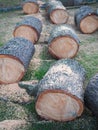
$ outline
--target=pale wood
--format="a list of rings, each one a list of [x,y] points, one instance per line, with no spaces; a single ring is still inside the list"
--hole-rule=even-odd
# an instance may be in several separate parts
[[[61,9],[57,9],[53,11],[52,11],[50,15],[50,18],[53,23],[58,24],[62,24],[67,22],[68,18],[68,12],[67,14],[66,10]]]
[[[77,53],[79,46],[76,41],[72,38],[68,36],[69,37],[65,36],[61,36],[63,37],[58,37],[53,40],[49,46],[49,52],[55,57],[60,58],[58,59],[65,58],[71,58],[75,57],[75,56]]]
[[[38,35],[35,29],[32,27],[26,25],[23,25],[19,26],[19,27],[15,29],[13,33],[14,37],[21,37],[26,38],[26,39],[31,41],[32,42],[34,43],[32,44],[36,43],[36,42],[38,39]]]
[[[25,69],[23,64],[17,59],[11,56],[0,55],[0,83],[8,84],[9,83],[13,83],[19,81],[23,76],[25,72]]]
[[[50,119],[54,120],[61,121],[73,120],[76,116],[80,116],[83,111],[83,103],[77,98],[72,95],[59,90],[48,90],[46,91],[40,95],[37,101],[36,105],[36,109],[37,113],[46,119]]]
[[[87,34],[95,32],[98,28],[98,17],[95,15],[91,15],[86,17],[82,20],[81,19],[80,25],[81,31],[84,33],[89,33]]]
[[[37,4],[32,2],[27,2],[29,3],[26,3],[23,5],[23,9],[24,13],[29,14],[37,13],[39,9],[38,5]]]

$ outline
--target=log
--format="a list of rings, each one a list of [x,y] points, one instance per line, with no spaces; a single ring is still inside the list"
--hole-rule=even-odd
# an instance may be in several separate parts
[[[2,47],[0,49],[0,84],[5,84],[14,83],[20,81],[24,75],[24,74],[28,67],[31,59],[33,55],[35,50],[34,46],[31,42],[26,39],[19,37],[12,39]]]
[[[69,17],[66,9],[60,1],[51,1],[53,2],[48,2],[48,4],[46,5],[49,5],[45,7],[47,7],[47,11],[49,16],[52,23],[57,24],[62,24],[67,22],[68,21],[68,17]]]
[[[79,44],[80,42],[78,37],[74,31],[70,26],[66,25],[60,25],[54,28],[53,29],[50,35],[48,42],[48,48],[49,52],[53,57],[57,59],[68,58],[74,58],[76,55],[79,49]]]
[[[98,119],[98,73],[92,77],[89,82],[86,88],[84,96],[85,104],[92,112]]]
[[[22,5],[23,9],[23,12],[26,14],[33,14],[38,12],[39,10],[39,5],[37,1],[38,0],[25,0],[23,3],[23,7]]]
[[[80,29],[82,33],[89,34],[95,32],[98,28],[98,15],[97,17],[96,13],[91,7],[87,6],[83,6],[78,9],[80,10],[77,10],[76,14],[75,12],[75,22],[76,26]]]
[[[37,99],[35,109],[36,107],[36,112],[42,117],[48,120],[65,121],[69,121],[74,119],[82,114],[83,110],[83,97],[84,93],[83,88],[82,88],[85,75],[85,71],[83,67],[76,61],[71,59],[63,59],[58,61],[49,69],[49,70],[45,75],[42,80],[38,83],[38,88]]]
[[[33,43],[35,44],[39,39],[41,31],[42,31],[42,23],[39,19],[32,16],[30,16],[25,18],[21,21],[21,22],[16,24],[16,26],[13,32],[14,37],[23,37],[29,40]]]

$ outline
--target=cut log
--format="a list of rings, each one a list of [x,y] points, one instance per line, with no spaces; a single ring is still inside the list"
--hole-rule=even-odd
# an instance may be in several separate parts
[[[59,26],[58,26],[53,29],[48,41],[48,48],[50,53],[53,57],[57,59],[66,58],[71,58],[75,57],[79,49],[79,42],[80,44],[79,39],[78,37],[74,31],[70,26],[65,25],[61,25]]]
[[[33,43],[36,43],[38,40],[40,36],[40,34],[42,30],[42,23],[39,19],[32,16],[30,16],[25,18],[21,21],[21,22],[17,24],[15,28],[13,33],[14,37],[21,37],[25,38],[29,40]]]
[[[55,1],[51,2],[48,2],[47,6],[48,5],[47,7],[47,11],[49,16],[52,23],[57,24],[62,24],[67,22],[68,21],[68,17],[69,17],[66,9],[62,4],[60,1]]]
[[[36,110],[38,114],[39,115],[44,118],[50,120],[65,121],[69,121],[74,119],[82,114],[83,110],[83,97],[84,93],[83,88],[82,88],[85,75],[85,71],[77,61],[70,59],[62,59],[64,60],[60,60],[53,65],[46,74],[40,82],[39,81],[38,88],[40,89],[38,89],[36,105]]]
[[[83,6],[76,12],[75,17],[75,23],[78,28],[84,33],[89,34],[95,32],[98,28],[98,15],[97,17],[96,13],[91,7],[87,6]]]
[[[33,55],[35,50],[34,46],[31,42],[26,39],[19,37],[15,38],[14,38],[7,43],[2,47],[0,49],[0,84],[4,84],[13,83],[20,81],[24,75],[24,74],[28,67],[31,59]]]
[[[98,118],[98,72],[96,75],[92,77],[87,86],[85,92],[84,97],[85,101],[85,105],[92,111],[94,115]]]
[[[39,5],[37,1],[38,0],[25,0],[23,4],[23,12],[27,14],[33,14],[38,12],[39,10]]]

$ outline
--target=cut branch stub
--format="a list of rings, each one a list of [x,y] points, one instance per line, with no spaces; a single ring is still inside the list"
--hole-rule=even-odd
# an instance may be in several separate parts
[[[52,22],[52,23],[57,24],[62,24],[67,22],[68,21],[68,17],[69,17],[66,9],[62,4],[60,1],[55,1],[51,2],[48,2],[47,7],[47,11],[50,18]]]
[[[75,17],[75,23],[78,28],[84,33],[90,34],[91,33],[95,32],[98,28],[98,17],[96,13],[91,7],[87,6],[83,6],[76,12]]]
[[[34,43],[36,43],[38,40],[40,36],[40,34],[42,30],[42,23],[39,19],[32,16],[27,16],[29,17],[24,18],[21,22],[17,24],[15,28],[13,33],[14,37],[22,37],[27,39]]]
[[[50,53],[53,57],[58,59],[65,58],[71,58],[75,57],[79,49],[79,39],[75,32],[74,31],[70,26],[65,25],[61,25],[56,27],[52,30],[52,31],[48,41],[48,48]]]
[[[38,12],[39,10],[39,5],[37,1],[38,0],[25,0],[23,3],[23,12],[27,14],[33,14]]]
[[[84,97],[85,101],[85,105],[92,111],[94,115],[98,118],[98,72],[96,75],[92,77],[88,84],[86,88]]]
[[[39,115],[44,118],[47,119],[61,121],[69,121],[74,119],[82,114],[83,110],[83,101],[84,93],[83,88],[82,88],[85,75],[85,71],[77,61],[70,59],[62,59],[64,60],[60,60],[53,65],[46,74],[40,82],[39,81],[38,88],[39,88],[38,91],[36,105],[36,110],[38,114]]]
[[[17,37],[18,38],[14,38],[7,43],[2,47],[0,49],[0,84],[4,84],[13,83],[20,81],[24,75],[24,74],[27,69],[31,59],[34,53],[35,49],[33,44],[29,41],[23,38]]]

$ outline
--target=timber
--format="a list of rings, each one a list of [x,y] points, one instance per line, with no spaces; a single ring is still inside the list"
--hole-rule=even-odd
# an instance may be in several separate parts
[[[83,67],[76,61],[71,59],[63,59],[58,61],[49,69],[49,70],[45,75],[42,80],[38,83],[38,91],[37,95],[36,106],[35,107],[38,114],[39,115],[44,118],[48,120],[65,121],[69,121],[74,119],[82,114],[83,110],[83,98],[84,92],[82,86],[83,88],[83,82],[85,78],[85,71]]]
[[[0,84],[4,84],[13,83],[20,81],[24,75],[24,74],[26,71],[29,65],[31,59],[33,55],[35,50],[34,46],[31,42],[26,39],[19,37],[12,39],[2,47],[0,49]]]
[[[76,14],[75,12],[75,22],[76,26],[80,29],[82,33],[89,34],[95,32],[98,28],[98,17],[96,13],[91,7],[87,6],[83,6],[78,9],[80,10],[77,10]]]
[[[66,9],[60,1],[50,1],[52,2],[48,2],[46,8],[47,6],[46,10],[47,8],[47,12],[52,23],[57,24],[62,24],[67,22],[69,17]]]
[[[42,30],[42,23],[38,18],[31,16],[27,16],[29,17],[24,18],[20,23],[16,24],[16,26],[13,32],[14,37],[22,37],[28,40],[29,40],[34,44],[38,41]]]
[[[70,26],[66,25],[60,25],[54,28],[53,29],[49,37],[48,44],[48,48],[49,52],[53,57],[57,59],[68,58],[74,58],[76,56],[79,49],[79,44],[80,42],[78,37],[75,32]]]
[[[98,118],[98,73],[92,77],[89,82],[86,88],[84,96],[85,101],[85,105],[91,110],[94,115]]]
[[[26,14],[31,14],[38,13],[39,9],[39,5],[37,1],[38,0],[25,0],[23,3],[23,12]]]

